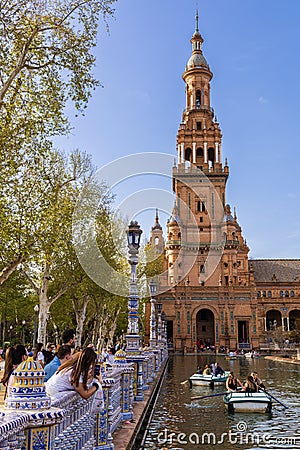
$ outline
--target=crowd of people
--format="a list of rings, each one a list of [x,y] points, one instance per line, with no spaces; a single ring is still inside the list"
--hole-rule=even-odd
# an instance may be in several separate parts
[[[63,391],[76,391],[82,398],[87,399],[96,393],[101,386],[102,379],[100,371],[97,365],[98,356],[91,344],[84,348],[75,348],[75,334],[73,330],[66,330],[62,335],[62,345],[56,346],[52,343],[48,343],[45,350],[42,343],[38,343],[34,349],[26,349],[24,345],[19,344],[10,347],[6,350],[4,372],[0,381],[5,387],[5,396],[9,396],[11,392],[14,381],[14,370],[29,356],[39,363],[45,372],[45,385],[47,395],[52,397]]]

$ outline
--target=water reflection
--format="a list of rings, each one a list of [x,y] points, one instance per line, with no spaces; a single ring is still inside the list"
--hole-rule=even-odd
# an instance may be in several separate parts
[[[157,449],[190,450],[201,449],[212,450],[220,447],[225,450],[281,448],[292,450],[300,448],[300,428],[298,424],[300,409],[300,381],[299,372],[300,366],[294,366],[261,359],[240,359],[228,361],[221,357],[217,359],[224,370],[233,370],[236,375],[242,382],[251,371],[256,370],[270,392],[283,403],[287,405],[287,410],[274,401],[272,414],[228,414],[225,409],[221,395],[201,400],[191,401],[191,396],[221,393],[225,390],[223,386],[215,386],[214,392],[208,387],[196,386],[190,389],[188,383],[182,384],[198,367],[215,361],[215,355],[207,356],[202,355],[184,356],[176,355],[170,359],[167,375],[158,400],[144,448],[149,449]]]

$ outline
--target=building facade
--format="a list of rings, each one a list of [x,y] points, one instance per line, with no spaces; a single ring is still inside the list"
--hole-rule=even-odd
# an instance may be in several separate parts
[[[198,28],[198,15],[196,15],[196,28],[191,40],[192,52],[183,74],[186,96],[186,102],[177,136],[177,162],[173,168],[173,190],[175,194],[175,202],[173,212],[167,224],[167,233],[164,250],[165,271],[159,278],[159,292],[157,300],[167,320],[167,337],[175,351],[194,351],[203,346],[222,347],[232,350],[238,348],[259,348],[271,341],[276,333],[281,335],[297,327],[300,319],[300,260],[248,260],[249,250],[236,214],[226,200],[226,185],[229,174],[228,162],[222,163],[222,133],[210,100],[212,72],[202,52],[203,39]],[[157,213],[150,240],[151,245],[162,246],[162,231]]]

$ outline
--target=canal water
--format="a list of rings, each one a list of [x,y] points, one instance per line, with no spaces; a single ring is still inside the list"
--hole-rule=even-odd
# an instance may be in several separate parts
[[[287,449],[291,450],[300,449],[300,366],[271,361],[263,358],[227,360],[219,355],[217,359],[224,370],[233,370],[236,375],[242,382],[251,371],[256,370],[265,384],[268,391],[285,405],[286,409],[274,400],[271,414],[256,414],[250,413],[228,414],[225,409],[222,396],[216,396],[205,399],[191,401],[192,396],[221,393],[226,389],[216,386],[213,391],[208,387],[197,386],[190,389],[189,383],[182,384],[199,366],[216,361],[216,355],[198,355],[184,356],[176,355],[170,358],[168,369],[152,418],[146,439],[142,449],[187,450],[203,449],[207,450],[220,449],[224,450],[277,449]]]

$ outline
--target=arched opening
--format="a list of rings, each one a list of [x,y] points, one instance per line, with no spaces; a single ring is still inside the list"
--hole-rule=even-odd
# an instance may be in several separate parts
[[[281,327],[282,326],[281,315],[280,311],[276,310],[269,310],[266,315],[266,319],[267,331],[276,331],[277,327]]]
[[[198,90],[196,92],[196,108],[200,108],[201,102],[201,92],[202,91]]]
[[[187,148],[185,151],[185,159],[186,161],[190,161],[191,163],[192,157],[192,152],[191,148]]]
[[[204,158],[203,157],[204,151],[203,153],[203,148],[197,148],[196,151],[196,164],[198,168],[200,168],[201,171],[203,167]]]
[[[196,318],[196,325],[197,341],[197,345],[210,346],[215,345],[215,322],[214,315],[212,311],[208,309],[202,309],[197,312]]]
[[[290,331],[296,330],[300,330],[300,310],[293,310],[289,312],[289,327]]]
[[[208,150],[208,160],[210,163],[209,165],[213,167],[214,167],[215,159],[215,152],[214,148],[210,147]]]

